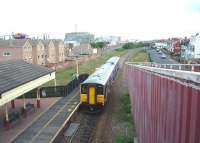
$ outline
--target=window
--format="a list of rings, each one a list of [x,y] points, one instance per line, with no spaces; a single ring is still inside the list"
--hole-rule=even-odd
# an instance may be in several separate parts
[[[103,86],[101,85],[97,85],[97,95],[103,95]]]
[[[83,94],[87,94],[87,90],[88,86],[83,84],[82,86],[81,84],[81,93]]]
[[[42,55],[42,58],[44,58],[44,55]]]
[[[9,52],[5,52],[4,51],[3,56],[11,56],[11,53]]]
[[[41,56],[38,56],[38,60],[39,58]]]

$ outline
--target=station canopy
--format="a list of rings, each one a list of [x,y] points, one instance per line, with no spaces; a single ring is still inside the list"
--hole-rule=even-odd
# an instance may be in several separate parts
[[[27,62],[21,60],[18,60],[14,61],[6,61],[0,62],[0,106],[1,106],[11,101],[28,92],[34,89],[39,87],[43,84],[51,80],[55,79],[55,71],[51,69],[37,65],[27,63]]]

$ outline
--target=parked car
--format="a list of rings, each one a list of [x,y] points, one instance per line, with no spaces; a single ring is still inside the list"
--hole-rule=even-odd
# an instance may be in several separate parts
[[[165,59],[166,57],[165,53],[164,55],[163,53],[160,57],[160,58]]]

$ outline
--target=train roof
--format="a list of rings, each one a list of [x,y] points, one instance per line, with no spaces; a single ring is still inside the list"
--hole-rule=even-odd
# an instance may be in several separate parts
[[[94,83],[98,84],[105,85],[110,76],[110,75],[112,72],[115,66],[119,60],[121,58],[117,57],[114,57],[110,58],[110,59],[106,61],[106,63],[102,65],[98,68],[97,69],[97,70],[84,81],[83,84],[90,83]]]

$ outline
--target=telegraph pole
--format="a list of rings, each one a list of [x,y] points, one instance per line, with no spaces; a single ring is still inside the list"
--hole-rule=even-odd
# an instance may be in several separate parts
[[[75,24],[75,33],[77,33],[77,24]]]

